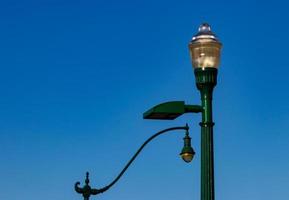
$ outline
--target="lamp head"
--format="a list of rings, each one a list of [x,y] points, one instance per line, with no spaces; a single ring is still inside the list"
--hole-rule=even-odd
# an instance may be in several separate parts
[[[204,23],[200,25],[200,26],[197,34],[194,36],[189,44],[190,53],[192,61],[192,64],[194,68],[203,68],[201,69],[210,68],[218,68],[220,60],[220,53],[222,45],[221,43],[216,36],[211,30],[210,24]]]
[[[153,119],[168,120],[172,120],[180,116],[185,113],[185,107],[186,109],[185,102],[183,101],[170,101],[172,102],[168,102],[160,104],[156,106],[155,106],[144,113],[143,116],[144,119]]]
[[[195,151],[193,149],[191,145],[191,138],[190,138],[188,130],[186,130],[186,134],[184,138],[183,137],[184,142],[184,146],[180,154],[183,160],[188,163],[192,161],[195,154]]]

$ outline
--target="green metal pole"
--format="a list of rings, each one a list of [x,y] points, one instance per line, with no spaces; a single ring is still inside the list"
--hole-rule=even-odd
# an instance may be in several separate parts
[[[213,140],[213,126],[214,126],[212,114],[212,100],[213,90],[217,82],[217,69],[213,68],[206,68],[204,69],[200,68],[195,69],[196,83],[198,89],[200,90],[203,110],[202,113],[202,122],[200,123],[201,129],[201,200],[214,200],[214,161]]]

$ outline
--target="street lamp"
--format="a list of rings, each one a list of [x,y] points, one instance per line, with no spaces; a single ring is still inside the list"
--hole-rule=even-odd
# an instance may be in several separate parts
[[[199,27],[199,29],[198,33],[194,36],[189,44],[190,53],[192,61],[192,64],[195,69],[201,68],[201,69],[205,70],[205,68],[218,68],[220,60],[220,51],[222,46],[221,44],[215,35],[211,30],[211,29],[209,25],[210,24],[204,23]]]
[[[184,146],[180,154],[183,160],[188,163],[191,162],[195,154],[195,153],[192,147],[191,146],[191,139],[189,135],[188,131],[187,129],[185,137],[183,138],[184,142]]]
[[[213,90],[217,82],[217,75],[220,58],[220,54],[222,45],[207,23],[203,23],[199,28],[198,33],[194,36],[189,44],[189,48],[196,81],[196,85],[201,95],[201,105],[186,105],[183,103],[168,102],[165,104],[159,104],[143,114],[144,119],[152,119],[171,120],[176,118],[187,112],[202,113],[202,122],[200,123],[201,129],[201,200],[214,200],[214,164],[213,141],[213,126],[214,126],[212,114],[212,102]],[[190,150],[184,147],[184,153],[181,153],[182,158],[186,161],[190,161],[191,155],[185,153]],[[189,143],[189,138],[183,139]]]
[[[132,163],[147,144],[154,139],[159,136],[165,133],[167,133],[176,130],[186,130],[186,133],[184,139],[184,146],[181,153],[182,157],[183,158],[185,162],[189,162],[193,159],[193,155],[195,154],[193,149],[191,146],[191,139],[188,132],[189,128],[187,124],[186,126],[180,127],[174,127],[165,129],[156,133],[146,140],[136,152],[134,155],[128,162],[119,174],[111,183],[104,187],[99,189],[95,189],[90,187],[89,182],[90,182],[89,178],[89,174],[87,171],[86,175],[85,184],[83,188],[79,187],[80,183],[81,182],[76,182],[74,187],[76,192],[83,195],[84,200],[89,200],[89,199],[91,195],[95,195],[106,192],[109,189],[119,180]]]
[[[214,164],[213,141],[213,128],[214,124],[212,114],[212,102],[213,90],[217,82],[217,75],[220,58],[220,54],[222,45],[207,23],[203,23],[199,28],[198,33],[194,36],[189,44],[190,53],[196,81],[196,85],[201,94],[201,105],[188,105],[183,101],[173,101],[160,104],[155,106],[144,113],[142,118],[147,119],[172,120],[186,113],[202,113],[202,120],[200,124],[201,128],[201,200],[214,200]],[[116,178],[108,185],[100,189],[92,189],[89,185],[88,173],[87,175],[84,188],[79,187],[80,183],[78,181],[75,185],[75,191],[83,195],[84,200],[88,200],[90,196],[105,192],[118,181],[144,147],[145,145],[158,136],[169,131],[181,129],[187,130],[184,139],[184,146],[180,154],[182,158],[185,162],[190,162],[193,158],[195,153],[191,145],[191,139],[188,133],[188,126],[183,127],[175,127],[163,130],[150,137],[139,149]]]
[[[217,82],[217,75],[220,57],[221,44],[215,35],[211,31],[211,27],[205,23],[200,26],[199,31],[196,36],[193,37],[189,45],[191,57],[193,65],[196,79],[196,85],[200,92],[203,110],[202,114],[201,131],[201,200],[214,200],[214,166],[213,131],[213,126],[214,126],[212,114],[212,102],[213,90]]]

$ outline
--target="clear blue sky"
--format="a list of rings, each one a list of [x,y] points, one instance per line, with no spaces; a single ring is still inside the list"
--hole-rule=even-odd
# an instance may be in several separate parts
[[[77,180],[83,182],[86,170],[91,171],[91,184],[95,187],[102,187],[111,181],[144,140],[158,130],[176,125],[190,124],[194,147],[197,153],[194,162],[185,164],[178,156],[182,146],[183,133],[172,133],[162,137],[150,144],[116,186],[106,193],[94,198],[101,200],[174,200],[179,199],[186,200],[199,199],[200,193],[200,116],[189,114],[174,121],[144,121],[141,114],[153,105],[169,100],[183,100],[194,105],[200,102],[188,53],[188,43],[201,22],[209,22],[223,44],[222,60],[219,72],[218,83],[214,95],[216,197],[216,200],[259,200],[288,199],[289,173],[289,79],[288,48],[289,44],[288,5],[285,1],[212,1],[128,0],[64,1],[60,0],[48,1],[9,1],[0,3],[0,192],[0,199],[13,200],[79,200],[83,198],[74,192],[73,185]]]

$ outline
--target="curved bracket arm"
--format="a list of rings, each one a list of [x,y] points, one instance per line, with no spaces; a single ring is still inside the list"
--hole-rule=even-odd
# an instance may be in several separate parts
[[[83,188],[79,187],[80,183],[81,182],[76,182],[74,186],[76,192],[82,194],[83,192]]]
[[[189,130],[189,128],[187,124],[186,126],[180,127],[174,127],[165,129],[160,131],[153,135],[145,141],[133,156],[128,162],[116,178],[108,185],[102,188],[98,189],[92,189],[89,187],[90,188],[89,192],[89,196],[92,195],[94,195],[105,192],[106,191],[112,187],[122,176],[132,163],[143,149],[148,143],[158,136],[162,134],[166,133],[170,131],[177,130]],[[79,182],[75,183],[75,191],[78,193],[84,194],[84,188],[79,188]],[[89,182],[88,178],[88,174],[86,179],[87,185],[87,187]]]

